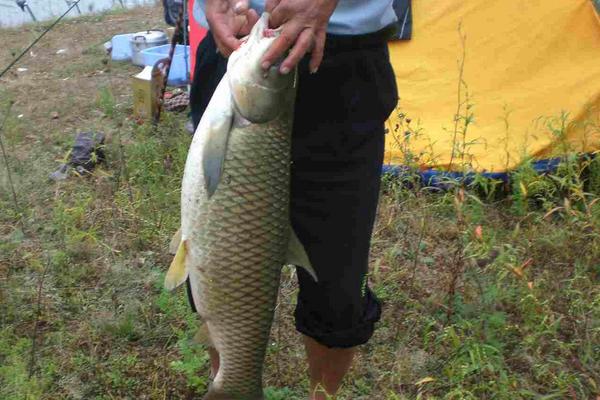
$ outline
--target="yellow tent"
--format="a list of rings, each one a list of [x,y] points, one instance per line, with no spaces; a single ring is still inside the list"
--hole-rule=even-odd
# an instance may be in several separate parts
[[[575,151],[592,152],[600,149],[600,23],[591,0],[447,0],[413,0],[413,35],[410,41],[391,42],[389,46],[400,95],[398,109],[388,122],[389,131],[386,144],[385,164],[404,164],[408,153],[423,167],[458,169],[462,159],[477,171],[508,171],[527,155],[540,159],[552,157],[567,142]],[[463,135],[466,117],[472,120]]]

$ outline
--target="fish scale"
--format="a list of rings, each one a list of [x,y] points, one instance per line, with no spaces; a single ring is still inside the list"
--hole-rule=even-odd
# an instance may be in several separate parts
[[[237,124],[231,131],[219,189],[200,211],[198,229],[194,236],[198,238],[200,257],[191,263],[198,273],[200,313],[207,323],[211,338],[221,358],[218,382],[221,390],[234,398],[249,400],[262,398],[262,368],[276,301],[281,271],[285,258],[289,236],[289,197],[290,127],[293,99],[291,95],[288,110],[275,120],[264,124]]]

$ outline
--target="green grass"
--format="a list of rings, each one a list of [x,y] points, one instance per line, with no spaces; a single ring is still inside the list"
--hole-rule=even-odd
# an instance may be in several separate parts
[[[126,399],[199,398],[208,385],[208,358],[204,349],[192,342],[197,323],[182,290],[172,295],[162,290],[162,281],[170,258],[166,248],[179,223],[179,189],[189,138],[182,128],[186,117],[167,114],[157,128],[132,121],[127,79],[134,69],[108,64],[109,73],[87,77],[104,55],[90,49],[69,73],[86,77],[79,98],[57,95],[48,100],[38,93],[33,111],[27,102],[17,101],[2,131],[19,203],[14,206],[4,164],[0,166],[0,399]],[[476,175],[474,183],[448,182],[448,191],[436,194],[420,186],[415,176],[385,176],[372,253],[370,282],[384,304],[384,315],[372,340],[362,348],[338,398],[351,400],[464,399],[595,399],[600,393],[600,164],[598,158],[577,157],[564,147],[562,165],[552,174],[538,175],[527,160],[515,170],[509,186]],[[266,400],[305,400],[308,386],[303,349],[293,324],[296,288],[294,272],[286,268],[265,370]],[[72,177],[65,182],[49,183],[46,176],[67,154],[75,132],[85,125],[107,133],[107,161],[92,176]],[[457,162],[468,171],[468,145],[457,145]],[[58,123],[41,118],[57,107],[62,110]],[[1,92],[0,114],[10,98],[21,98]],[[49,74],[61,77],[61,66],[49,65]],[[80,108],[60,107],[63,101],[81,104]],[[457,127],[460,138],[467,125]]]

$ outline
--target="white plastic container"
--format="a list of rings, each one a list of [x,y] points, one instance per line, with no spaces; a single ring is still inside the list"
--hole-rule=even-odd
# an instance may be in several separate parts
[[[130,38],[131,50],[131,57],[133,64],[140,66],[145,66],[141,52],[146,49],[164,45],[168,43],[168,38],[165,32],[161,30],[149,30],[136,33]]]

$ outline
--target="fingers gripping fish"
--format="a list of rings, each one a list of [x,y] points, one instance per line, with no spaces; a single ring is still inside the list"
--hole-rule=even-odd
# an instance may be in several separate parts
[[[316,278],[305,252],[289,224],[290,151],[295,89],[295,74],[281,75],[275,66],[265,72],[260,65],[260,60],[280,32],[267,29],[269,15],[265,13],[255,25],[246,42],[231,55],[225,75],[219,84],[200,122],[189,150],[182,183],[181,214],[181,236],[176,254],[165,279],[165,287],[170,290],[189,279],[194,303],[206,325],[211,343],[220,354],[220,368],[204,400],[263,400],[262,383],[263,363],[273,317],[282,266],[288,264],[303,266]]]

